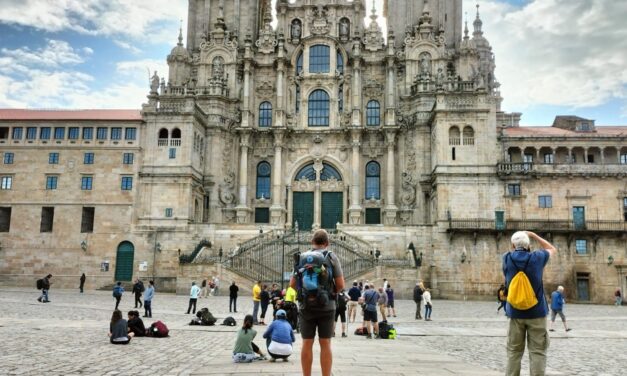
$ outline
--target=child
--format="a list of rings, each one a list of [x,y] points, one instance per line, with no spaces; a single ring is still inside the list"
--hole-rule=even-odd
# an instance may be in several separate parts
[[[110,326],[110,330],[108,334],[110,338],[110,342],[113,344],[128,344],[135,333],[128,333],[127,321],[123,319],[121,311],[116,309],[113,312],[111,319]]]
[[[276,320],[273,321],[263,335],[263,337],[267,339],[268,353],[273,358],[269,361],[273,362],[277,359],[282,359],[286,362],[288,357],[292,354],[292,343],[295,342],[295,339],[291,325],[287,321],[287,314],[285,310],[279,309],[276,313]]]
[[[253,325],[253,315],[245,315],[244,322],[242,328],[237,332],[237,336],[233,351],[233,363],[248,363],[258,359],[265,359],[264,355],[256,345],[252,342],[257,333],[252,327]],[[255,353],[259,355],[259,358],[255,357]]]

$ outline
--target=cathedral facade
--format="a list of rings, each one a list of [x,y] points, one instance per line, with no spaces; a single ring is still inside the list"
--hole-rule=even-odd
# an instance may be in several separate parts
[[[242,243],[275,234],[323,228],[354,240],[388,278],[408,288],[419,276],[442,297],[491,295],[502,281],[501,258],[513,230],[535,230],[555,243],[560,253],[548,268],[548,283],[568,286],[573,300],[605,302],[617,287],[627,288],[627,181],[627,127],[597,127],[592,120],[559,116],[551,127],[519,127],[520,114],[502,112],[494,55],[483,33],[479,9],[470,27],[462,18],[462,0],[397,0],[384,2],[389,30],[382,30],[364,0],[277,0],[275,22],[269,0],[190,0],[186,44],[182,32],[168,57],[169,73],[153,75],[147,100],[140,111],[0,111],[0,149],[5,157],[0,198],[1,282],[26,285],[35,276],[50,271],[68,283],[85,271],[96,288],[134,277],[159,277],[163,286],[174,286],[183,279],[180,262],[206,254],[214,265],[245,252]],[[417,271],[405,278],[405,268]]]

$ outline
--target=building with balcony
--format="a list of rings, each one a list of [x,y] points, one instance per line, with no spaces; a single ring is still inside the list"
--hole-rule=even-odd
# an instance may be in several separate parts
[[[50,271],[61,286],[72,286],[83,271],[95,288],[136,277],[155,278],[161,290],[173,290],[193,278],[216,272],[224,278],[283,279],[296,249],[305,249],[309,230],[321,227],[333,231],[338,253],[350,267],[350,277],[388,278],[401,293],[421,278],[441,297],[493,296],[502,279],[501,256],[509,247],[508,238],[516,229],[534,230],[553,241],[559,249],[557,259],[548,264],[547,285],[564,285],[573,300],[604,302],[619,285],[626,289],[627,127],[602,127],[587,119],[559,116],[551,127],[519,127],[520,113],[503,113],[492,48],[482,31],[483,22],[478,11],[470,27],[463,21],[461,0],[396,0],[385,3],[389,30],[382,30],[364,0],[278,0],[274,25],[269,1],[190,0],[186,44],[182,32],[167,59],[170,72],[153,74],[145,105],[135,111],[66,111],[0,110],[0,152],[4,159],[0,197],[0,283],[26,285]]]

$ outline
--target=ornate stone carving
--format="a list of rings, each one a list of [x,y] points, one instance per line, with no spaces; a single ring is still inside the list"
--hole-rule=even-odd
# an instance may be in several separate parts
[[[264,81],[257,85],[256,90],[258,94],[266,99],[268,99],[272,97],[276,91],[275,87],[271,81]]]
[[[369,99],[372,98],[380,98],[383,96],[384,92],[384,85],[374,80],[368,80],[364,86],[363,89],[363,93],[365,97]]]
[[[367,29],[364,32],[364,36],[362,40],[365,49],[373,52],[385,49],[384,48],[384,40],[382,31],[377,22],[376,10],[374,7],[374,1],[373,6],[371,18],[371,22]]]
[[[313,9],[313,20],[312,25],[310,29],[312,34],[317,35],[324,35],[329,33],[329,24],[327,20],[328,7],[324,6],[318,6]]]
[[[368,139],[365,141],[362,149],[364,154],[371,159],[375,159],[383,155],[384,151],[382,145],[383,144],[379,138],[377,133],[372,132],[368,134]]]
[[[290,31],[290,37],[292,42],[296,44],[297,43],[299,43],[302,33],[302,24],[300,20],[298,19],[294,19],[291,24]]]
[[[235,192],[234,194],[235,186],[235,173],[232,171],[228,171],[225,175],[223,182],[219,185],[219,199],[221,203],[225,206],[230,207],[235,203]]]
[[[156,70],[151,78],[150,85],[150,93],[153,94],[158,94],[159,87],[160,83],[160,79],[157,73],[157,71]]]
[[[259,39],[255,43],[255,44],[259,51],[264,54],[268,54],[273,53],[275,49],[278,44],[278,42],[275,31],[274,31],[269,23],[266,23],[263,29],[259,33]]]
[[[413,173],[416,169],[417,165],[416,156],[416,148],[414,135],[414,131],[407,131],[405,134],[405,140],[406,162],[406,167],[409,173]]]
[[[402,175],[401,193],[400,198],[401,204],[407,207],[411,206],[415,203],[416,199],[416,184],[412,176],[409,172],[403,172]]]

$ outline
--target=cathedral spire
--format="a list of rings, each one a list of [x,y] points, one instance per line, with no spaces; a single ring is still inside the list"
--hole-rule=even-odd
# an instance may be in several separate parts
[[[466,14],[465,21],[464,36],[464,40],[468,40],[469,38],[469,32],[468,25],[467,12]]]
[[[183,46],[182,40],[183,42],[182,27],[183,21],[181,18],[180,22],[180,26],[178,40],[178,44],[179,46]]]
[[[266,0],[264,3],[263,10],[263,16],[264,24],[271,24],[272,22],[272,17],[271,2],[270,0]]]
[[[376,5],[375,0],[373,0],[372,3],[371,15],[370,17],[372,21],[372,22],[376,22],[376,21],[378,17],[376,13]]]
[[[476,38],[483,35],[482,28],[483,23],[480,17],[480,15],[479,11],[480,5],[478,3],[476,6],[477,10],[476,17],[475,21],[473,22],[474,30],[473,34]]]

